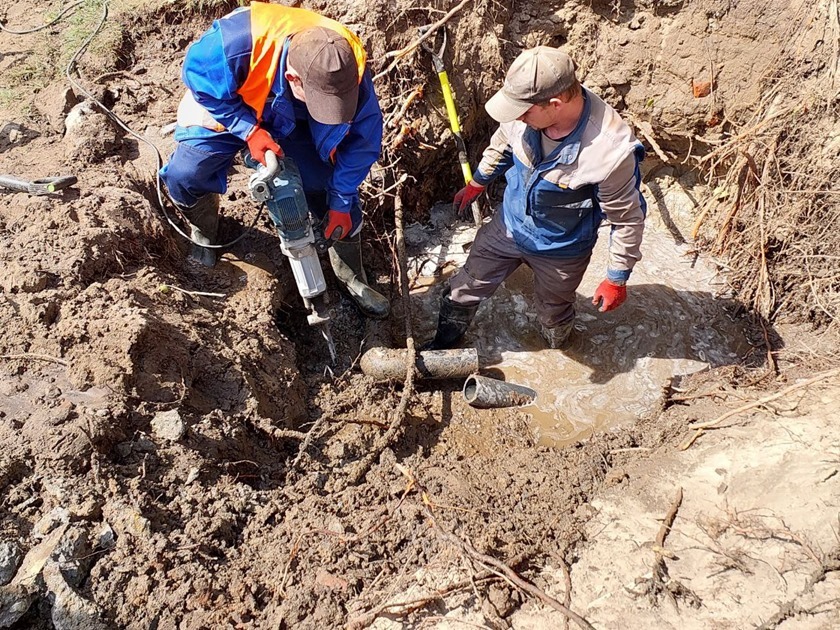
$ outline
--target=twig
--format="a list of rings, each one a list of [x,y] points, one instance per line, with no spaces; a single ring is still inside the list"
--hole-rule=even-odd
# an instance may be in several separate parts
[[[758,131],[771,121],[781,116],[789,114],[795,110],[795,105],[769,113],[763,120],[752,127],[736,136],[723,145],[702,157],[699,161],[701,165],[718,156],[729,152],[739,143],[746,138]]]
[[[399,281],[404,311],[404,316],[406,340],[406,375],[400,401],[387,431],[379,437],[369,452],[355,467],[348,475],[346,483],[351,486],[358,483],[381,453],[388,446],[396,439],[405,418],[408,404],[414,392],[416,350],[411,320],[411,311],[404,231],[404,223],[401,193],[402,187],[397,188],[394,205],[399,273]]]
[[[675,594],[669,586],[670,579],[667,566],[665,562],[665,541],[672,527],[683,499],[683,491],[680,487],[664,519],[655,539],[655,559],[652,571],[653,588],[650,594],[655,598],[662,593],[666,594],[674,609],[678,610]]]
[[[280,439],[284,438],[288,439],[305,440],[307,436],[307,434],[303,432],[285,429],[273,428],[266,428],[263,429],[267,431],[274,437]]]
[[[840,368],[836,368],[817,375],[807,380],[788,387],[774,394],[741,406],[724,414],[716,419],[708,422],[692,425],[690,428],[695,430],[696,432],[687,442],[680,446],[680,450],[685,450],[690,447],[703,431],[710,429],[722,428],[717,426],[722,422],[745,411],[761,406],[778,399],[792,392],[809,386],[824,380],[840,375]]]
[[[541,601],[573,621],[580,627],[586,630],[595,630],[593,626],[585,619],[535,585],[523,578],[506,564],[488,555],[478,552],[469,541],[463,540],[440,525],[430,507],[431,501],[427,492],[417,479],[413,472],[397,463],[397,468],[414,484],[421,493],[423,510],[439,534],[464,554],[507,581],[511,585]]]
[[[668,164],[672,163],[670,159],[660,146],[653,136],[653,130],[650,124],[651,123],[638,121],[635,117],[630,116],[630,120],[639,131],[644,138],[648,141],[656,154],[664,163]]]
[[[12,360],[37,360],[56,363],[66,367],[69,366],[67,362],[61,359],[47,355],[32,353],[19,353],[17,354],[8,354],[0,355],[1,358]]]
[[[441,599],[451,593],[471,587],[473,580],[468,578],[437,590],[433,595],[405,601],[381,604],[370,611],[350,619],[347,624],[347,630],[359,630],[370,625],[381,615],[390,609],[401,608],[387,613],[393,616],[401,616],[424,607],[428,604]],[[475,583],[481,583],[501,579],[489,571],[484,571],[473,578]]]
[[[291,465],[292,470],[297,468],[303,456],[309,447],[315,434],[319,430],[321,425],[328,420],[330,414],[323,413],[313,424],[313,425],[307,433],[303,441],[298,450],[298,453]]]
[[[227,295],[223,293],[215,293],[196,291],[192,291],[183,289],[174,285],[162,284],[159,288],[164,291],[171,289],[190,296],[195,297],[201,296],[217,298],[223,298]]]
[[[665,541],[672,527],[683,499],[683,489],[680,487],[664,519],[656,537],[656,544],[659,549],[664,549]],[[661,552],[657,551],[657,555],[661,557]]]
[[[424,92],[424,85],[419,85],[413,89],[406,98],[397,112],[385,125],[390,128],[395,128],[400,122],[405,115],[408,109],[415,100],[422,97]]]
[[[393,58],[393,61],[382,71],[373,77],[373,82],[386,75],[396,66],[400,59],[414,50],[433,34],[467,4],[470,0],[463,0],[439,20],[430,26],[424,32],[418,39],[401,49],[394,51],[390,51],[383,56],[385,60]]]

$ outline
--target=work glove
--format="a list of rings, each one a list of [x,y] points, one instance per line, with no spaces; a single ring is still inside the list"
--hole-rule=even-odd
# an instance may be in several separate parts
[[[352,231],[353,227],[350,212],[345,212],[329,209],[326,228],[324,230],[324,237],[328,240],[340,240],[348,236]]]
[[[484,187],[472,181],[459,191],[456,194],[453,200],[453,204],[457,212],[459,217],[463,217],[467,208],[469,208],[472,202],[484,191]]]
[[[266,166],[265,156],[266,152],[270,150],[276,154],[278,158],[282,158],[284,154],[281,148],[266,130],[256,125],[252,131],[246,138],[246,142],[252,157],[264,166]]]
[[[606,278],[600,283],[595,292],[591,303],[596,307],[600,305],[599,312],[606,312],[618,308],[626,299],[626,286],[615,284]]]

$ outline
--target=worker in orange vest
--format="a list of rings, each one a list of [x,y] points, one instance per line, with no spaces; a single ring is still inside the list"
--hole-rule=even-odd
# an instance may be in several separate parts
[[[360,39],[340,23],[307,10],[256,2],[250,8],[239,8],[213,23],[212,27],[188,49],[181,74],[188,89],[179,106],[175,139],[179,144],[160,173],[169,193],[191,224],[193,242],[214,245],[218,226],[219,195],[227,190],[227,173],[237,153],[246,146],[254,158],[264,164],[266,150],[293,158],[300,170],[310,210],[325,223],[324,236],[333,242],[329,257],[336,276],[366,316],[383,319],[389,312],[389,300],[368,285],[362,262],[360,235],[363,219],[357,190],[381,152],[382,115],[366,63],[366,53]],[[216,263],[215,250],[194,245],[190,258],[211,267]]]

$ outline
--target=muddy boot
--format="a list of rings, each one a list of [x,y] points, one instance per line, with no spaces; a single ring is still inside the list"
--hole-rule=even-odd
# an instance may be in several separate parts
[[[182,208],[183,213],[190,223],[192,240],[197,243],[210,245],[215,244],[218,230],[219,218],[219,194],[210,193],[203,196],[192,206],[188,208]],[[217,259],[217,250],[203,247],[196,244],[191,244],[191,249],[187,258],[188,262],[201,264],[208,267],[214,267]]]
[[[335,241],[329,251],[331,265],[336,277],[365,316],[375,319],[384,319],[389,315],[390,307],[389,300],[369,286],[362,263],[361,241],[360,234]]]
[[[441,297],[437,331],[434,339],[423,346],[422,350],[438,350],[452,348],[458,343],[466,332],[479,306],[465,306],[457,304],[450,299],[450,287],[446,287]]]
[[[569,339],[571,334],[574,329],[574,319],[572,319],[549,329],[549,327],[541,326],[541,335],[551,349],[562,349],[568,346]]]

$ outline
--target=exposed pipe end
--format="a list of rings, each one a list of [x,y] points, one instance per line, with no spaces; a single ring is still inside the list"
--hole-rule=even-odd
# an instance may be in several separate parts
[[[533,403],[536,398],[537,392],[531,388],[521,385],[473,374],[466,379],[463,389],[463,394],[467,403],[476,408],[500,408],[525,406]]]

